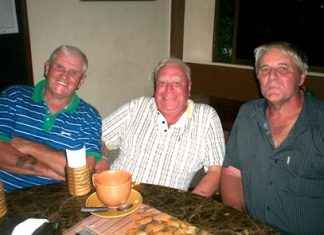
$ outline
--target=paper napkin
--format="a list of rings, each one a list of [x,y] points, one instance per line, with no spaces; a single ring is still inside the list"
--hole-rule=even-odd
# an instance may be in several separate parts
[[[40,219],[30,218],[18,224],[14,229],[12,233],[12,235],[32,235],[35,230],[48,221],[47,219]]]
[[[66,150],[67,162],[68,166],[72,168],[77,168],[82,167],[86,165],[86,155],[85,146],[82,146],[84,147],[78,150]]]

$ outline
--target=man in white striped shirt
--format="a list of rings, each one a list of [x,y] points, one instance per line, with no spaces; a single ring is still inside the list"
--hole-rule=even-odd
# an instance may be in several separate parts
[[[204,168],[206,173],[192,192],[206,197],[212,196],[218,190],[220,171],[224,156],[225,146],[223,132],[219,117],[213,108],[204,104],[196,104],[189,99],[191,87],[191,75],[190,68],[179,59],[172,58],[161,61],[157,66],[154,72],[155,92],[155,97],[143,97],[135,99],[121,107],[103,121],[103,140],[107,146],[114,145],[120,148],[119,157],[111,164],[111,169],[123,169],[131,172],[135,181],[160,185],[176,188],[183,190],[188,190],[192,178],[199,169]]]

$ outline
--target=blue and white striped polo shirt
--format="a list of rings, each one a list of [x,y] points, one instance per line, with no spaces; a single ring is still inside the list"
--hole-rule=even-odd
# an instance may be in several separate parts
[[[101,119],[100,115],[96,109],[81,99],[75,94],[64,110],[60,111],[53,115],[50,112],[44,99],[43,92],[46,81],[45,79],[37,84],[34,88],[27,86],[12,86],[3,91],[0,100],[0,139],[9,142],[11,138],[17,136],[39,143],[44,144],[59,151],[65,151],[66,149],[75,150],[80,149],[85,146],[87,155],[91,155],[99,159],[101,158]],[[6,192],[18,188],[23,188],[37,185],[54,183],[58,182],[45,177],[15,174],[0,170],[0,179],[4,182]]]

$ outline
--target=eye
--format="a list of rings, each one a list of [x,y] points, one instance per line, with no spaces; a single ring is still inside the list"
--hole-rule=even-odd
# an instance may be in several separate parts
[[[264,67],[266,66],[262,67],[259,69],[259,73],[264,74],[265,74],[269,73],[270,69],[269,67]]]
[[[181,85],[182,83],[178,81],[177,81],[172,84],[176,87],[182,86]]]
[[[289,71],[289,70],[288,66],[282,65],[281,64],[278,68],[278,71],[282,73],[284,73],[288,71]]]
[[[166,81],[160,80],[159,81],[158,79],[157,84],[161,86],[165,86],[166,85]]]
[[[69,70],[69,75],[74,78],[77,78],[81,76],[81,72],[75,70],[71,70],[70,72]]]
[[[63,66],[59,64],[54,64],[54,68],[59,71],[63,71],[64,70],[64,66]]]

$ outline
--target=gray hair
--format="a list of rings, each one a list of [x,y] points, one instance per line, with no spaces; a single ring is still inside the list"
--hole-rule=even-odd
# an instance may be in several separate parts
[[[88,60],[85,54],[78,48],[74,46],[68,45],[62,45],[55,49],[51,54],[48,60],[49,63],[53,62],[59,53],[62,52],[66,55],[71,54],[73,54],[80,57],[83,62],[83,66],[82,71],[84,75],[87,71],[88,67]]]
[[[268,44],[264,44],[258,47],[254,50],[255,60],[255,65],[256,73],[258,73],[259,69],[259,65],[261,57],[268,51],[273,48],[276,48],[281,50],[292,56],[293,60],[297,66],[301,73],[302,73],[308,70],[308,59],[307,57],[302,50],[295,45],[287,42],[273,42]]]
[[[162,68],[169,64],[175,64],[179,66],[185,73],[188,80],[190,81],[191,79],[191,72],[190,68],[186,63],[181,60],[177,58],[166,58],[159,62],[155,68],[153,74],[154,83],[156,84],[156,83],[158,76],[159,73]]]

